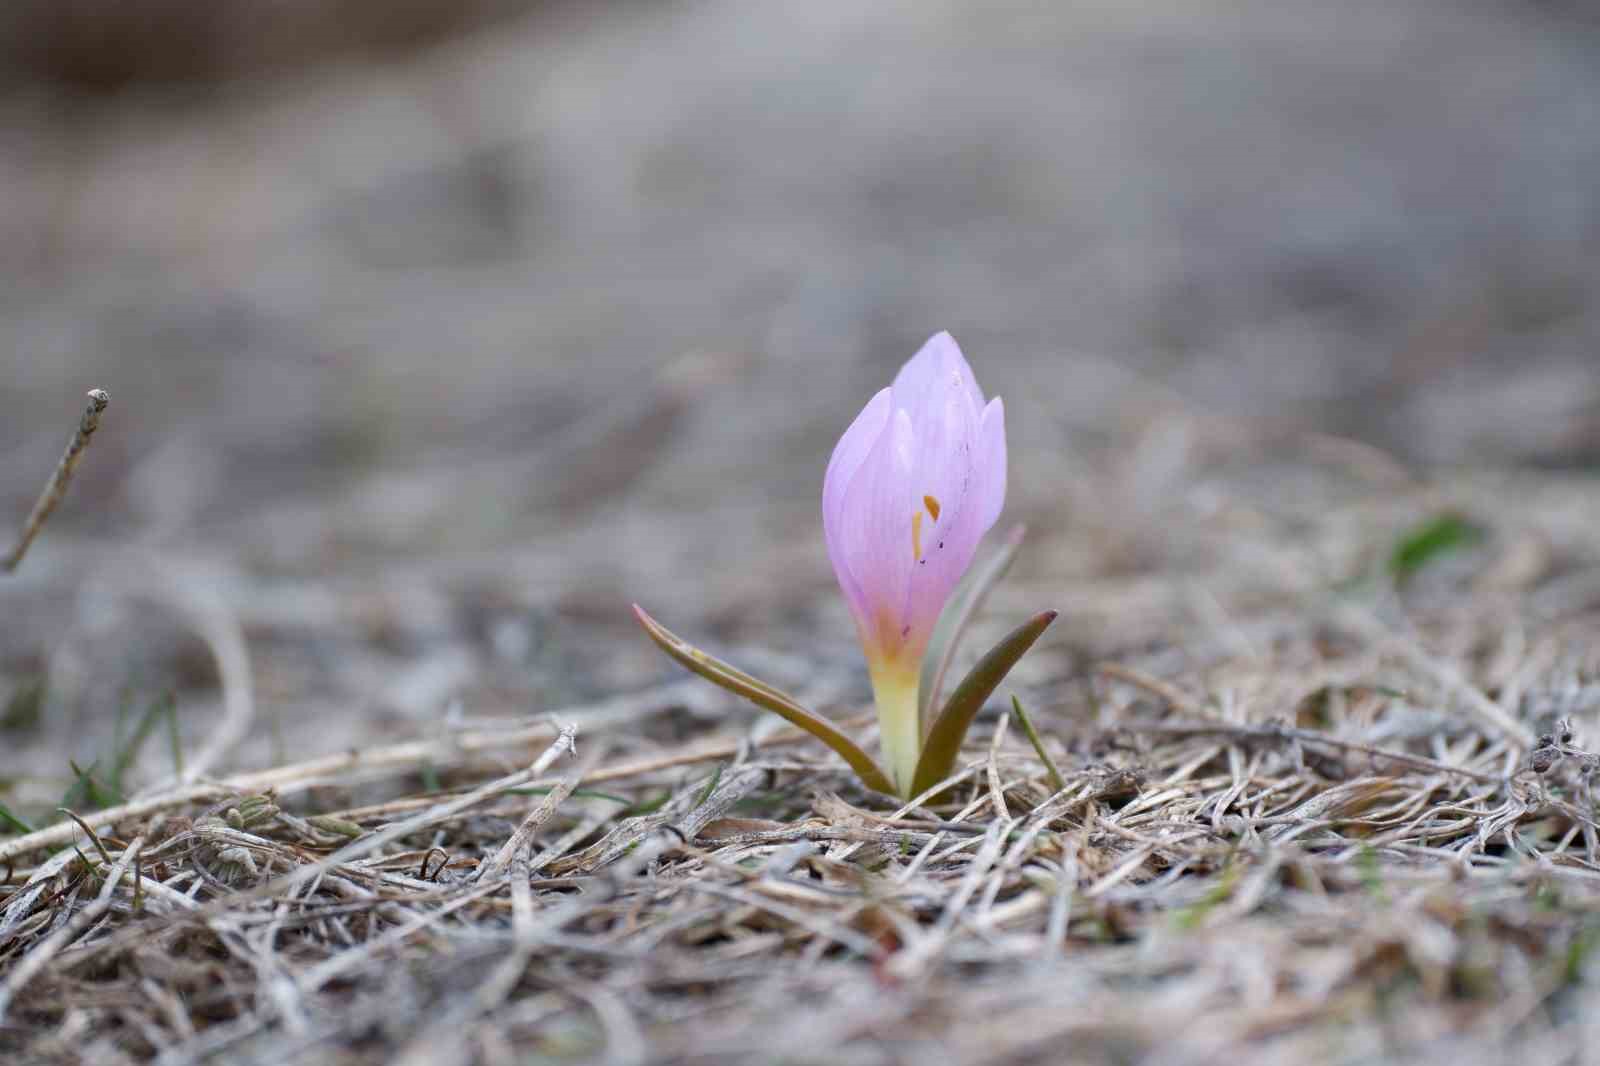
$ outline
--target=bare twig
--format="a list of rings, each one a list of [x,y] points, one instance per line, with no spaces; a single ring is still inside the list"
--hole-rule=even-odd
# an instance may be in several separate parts
[[[17,544],[0,564],[0,570],[10,573],[16,569],[46,522],[64,497],[76,468],[99,425],[100,418],[110,401],[109,395],[101,389],[91,389],[87,395],[89,401],[75,432],[49,480],[24,523]]]
[[[499,851],[482,865],[474,876],[478,881],[491,882],[500,877],[511,867],[513,861],[530,847],[536,833],[551,817],[576,787],[591,766],[581,764],[554,786],[531,811]]]

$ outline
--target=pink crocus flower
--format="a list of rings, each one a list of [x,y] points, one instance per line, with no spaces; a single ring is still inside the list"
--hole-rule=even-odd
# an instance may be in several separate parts
[[[953,338],[943,331],[932,338],[864,408],[837,443],[825,474],[822,500],[825,538],[830,559],[854,618],[869,667],[886,761],[898,788],[909,789],[922,745],[917,692],[922,661],[939,614],[973,559],[980,540],[996,521],[1004,503],[1007,467],[1003,403],[998,397],[986,403],[971,369]]]

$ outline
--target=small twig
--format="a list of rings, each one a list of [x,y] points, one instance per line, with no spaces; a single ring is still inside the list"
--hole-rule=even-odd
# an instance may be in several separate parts
[[[64,814],[84,830],[103,860],[109,864],[111,860],[108,852],[95,830],[86,823],[82,817],[75,812],[67,808],[58,808],[59,813]]]
[[[999,774],[998,765],[999,748],[1003,745],[1009,723],[1009,719],[1002,715],[992,737],[985,769],[989,792],[996,818],[1009,821],[1010,816],[1004,800],[1004,791]]]
[[[15,571],[45,523],[64,497],[73,474],[99,424],[100,417],[109,403],[109,395],[101,389],[91,389],[87,394],[89,403],[68,446],[26,520],[17,544],[0,565],[0,570],[9,573]]]
[[[536,833],[554,814],[591,768],[594,756],[590,756],[590,762],[580,765],[554,786],[530,812],[498,852],[482,865],[475,875],[474,880],[487,883],[497,880],[509,869],[515,859],[529,849]]]
[[[439,866],[435,869],[434,878],[444,870],[450,859],[450,853],[439,847],[432,847],[425,852],[420,864],[416,878],[420,881],[427,881],[431,879],[428,872],[429,864],[436,852],[443,856]]]

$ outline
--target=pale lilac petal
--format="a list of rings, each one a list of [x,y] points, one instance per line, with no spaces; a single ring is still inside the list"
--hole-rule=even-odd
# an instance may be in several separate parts
[[[948,332],[940,332],[928,340],[911,360],[902,367],[893,383],[896,406],[912,412],[914,423],[918,412],[924,409],[934,385],[948,380],[953,376],[958,378],[975,411],[983,407],[984,399],[972,371],[955,341]]]
[[[1008,464],[1003,400],[996,396],[982,411],[976,455],[975,483],[978,487],[977,511],[981,528],[985,532],[993,526],[1002,510],[1005,502]]]
[[[896,649],[902,639],[903,611],[913,560],[911,548],[911,462],[915,447],[914,430],[904,411],[896,411],[887,431],[880,436],[844,490],[837,536],[829,542],[836,571],[849,573],[856,594],[851,605],[864,639],[886,652]]]
[[[874,395],[845,432],[835,447],[826,470],[823,488],[823,508],[825,535],[830,536],[837,525],[837,512],[846,487],[889,422],[893,407],[891,388],[884,388]]]
[[[931,402],[926,416],[927,435],[920,434],[914,481],[913,507],[922,505],[921,549],[906,606],[905,621],[923,643],[930,634],[944,603],[970,563],[983,530],[976,509],[981,487],[976,480],[975,454],[978,446],[978,418],[959,382],[952,379],[934,389],[942,393],[943,403],[935,416]]]

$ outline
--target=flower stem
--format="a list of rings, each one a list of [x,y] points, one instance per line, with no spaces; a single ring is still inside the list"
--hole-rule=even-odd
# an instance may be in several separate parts
[[[884,762],[899,795],[909,796],[921,752],[922,740],[918,709],[918,673],[915,668],[905,669],[897,661],[870,665],[870,672],[879,723]]]

